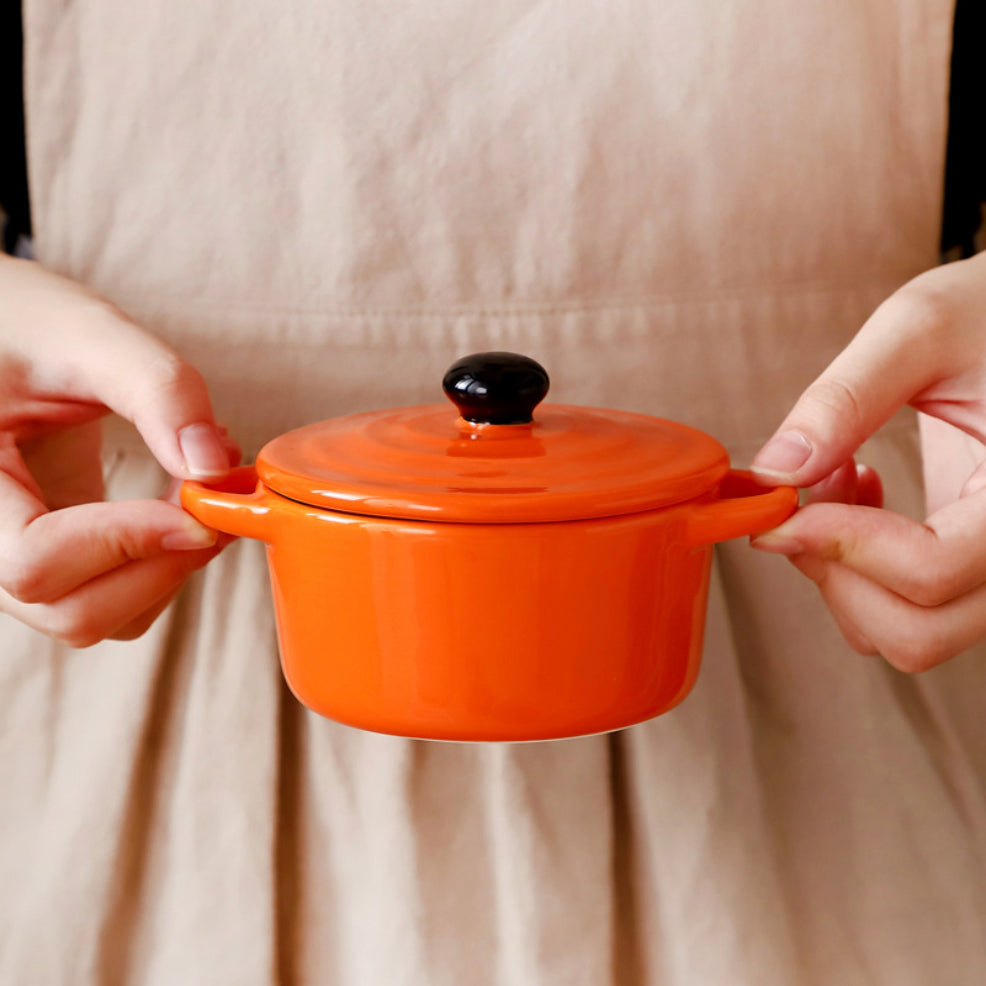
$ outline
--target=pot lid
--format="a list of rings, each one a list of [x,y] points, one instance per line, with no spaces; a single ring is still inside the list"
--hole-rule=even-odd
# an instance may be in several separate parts
[[[303,427],[272,440],[259,452],[257,471],[265,486],[286,497],[326,509],[370,516],[467,523],[526,523],[598,518],[651,510],[694,498],[714,488],[729,467],[727,451],[709,435],[678,423],[634,413],[577,406],[538,405],[548,391],[548,375],[530,358],[507,353],[481,353],[457,361],[446,374],[442,385],[457,409],[439,404],[355,414]]]

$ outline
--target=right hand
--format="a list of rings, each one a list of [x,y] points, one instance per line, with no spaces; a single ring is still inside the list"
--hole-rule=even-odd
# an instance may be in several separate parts
[[[37,263],[0,256],[0,610],[69,645],[83,648],[105,638],[130,639],[146,631],[188,576],[217,553],[223,542],[169,499],[103,502],[99,418],[112,410],[133,423],[158,461],[174,479],[215,480],[238,461],[239,451],[216,424],[203,377],[159,340],[145,332],[111,304],[80,285],[43,269]]]
[[[812,488],[812,502],[774,530],[753,538],[754,547],[785,555],[816,584],[850,646],[864,654],[879,654],[900,671],[921,672],[949,660],[986,639],[986,252],[927,271],[899,289],[876,310],[845,349],[805,392],[751,467],[764,481]],[[929,447],[934,473],[931,480],[928,515],[922,522],[880,507],[880,487],[874,473],[856,468],[852,458],[859,446],[906,404],[925,414],[924,436],[950,435],[946,447]],[[955,430],[966,433],[964,442],[956,443]]]

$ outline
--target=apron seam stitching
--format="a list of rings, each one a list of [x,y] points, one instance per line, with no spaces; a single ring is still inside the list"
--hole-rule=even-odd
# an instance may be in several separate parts
[[[483,316],[508,317],[574,315],[601,312],[651,309],[685,305],[712,306],[740,301],[756,295],[759,300],[782,299],[800,295],[859,294],[867,295],[888,290],[874,281],[851,285],[838,284],[753,287],[702,294],[697,289],[694,293],[567,303],[521,303],[514,305],[468,305],[441,307],[373,307],[361,308],[356,306],[322,307],[280,306],[235,302],[223,299],[183,298],[180,311],[220,309],[230,313],[333,317],[347,319],[374,318],[409,318]],[[119,293],[114,298],[125,306],[129,299],[135,304],[147,303],[147,296]],[[898,278],[888,278],[887,283],[896,286],[902,283]],[[161,310],[170,310],[172,306],[164,304]]]

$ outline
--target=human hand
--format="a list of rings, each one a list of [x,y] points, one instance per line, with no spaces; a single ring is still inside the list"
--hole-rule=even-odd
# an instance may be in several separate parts
[[[926,272],[905,285],[880,306],[851,343],[804,393],[770,442],[757,454],[752,469],[762,480],[809,487],[808,505],[775,530],[753,539],[754,548],[785,554],[802,572],[815,581],[850,645],[861,654],[880,654],[894,666],[908,672],[923,671],[945,661],[986,637],[986,469],[982,454],[958,495],[934,508],[923,524],[881,509],[880,483],[873,471],[855,467],[852,455],[863,442],[905,404],[959,428],[980,443],[986,443],[986,254]]]
[[[112,410],[134,423],[157,460],[175,478],[215,479],[238,460],[238,449],[215,424],[207,390],[199,373],[113,306],[76,283],[46,271],[36,263],[0,256],[0,610],[55,638],[82,648],[105,638],[130,639],[146,631],[190,573],[218,552],[217,536],[167,499],[103,502],[99,418]]]

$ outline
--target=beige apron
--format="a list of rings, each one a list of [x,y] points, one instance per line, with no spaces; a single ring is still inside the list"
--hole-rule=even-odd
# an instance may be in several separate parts
[[[715,433],[741,465],[883,296],[936,260],[951,8],[947,0],[576,2],[229,2],[225,0],[28,0],[26,18],[31,175],[40,259],[106,293],[194,362],[208,378],[219,415],[252,456],[262,442],[290,426],[364,408],[437,400],[441,371],[458,354],[493,347],[527,351],[550,368],[554,398],[667,415]],[[760,556],[738,540],[718,552],[702,673],[693,695],[673,713],[616,735],[549,744],[478,746],[414,742],[350,730],[303,711],[280,682],[262,548],[238,542],[203,571],[143,639],[71,652],[7,620],[0,630],[0,983],[282,986],[789,986],[965,986],[986,980],[986,819],[982,652],[915,679],[849,652],[811,585],[781,558]],[[920,468],[912,421],[899,418],[868,446],[899,509],[920,512]],[[163,477],[126,428],[109,426],[105,459],[113,496],[157,494]]]

